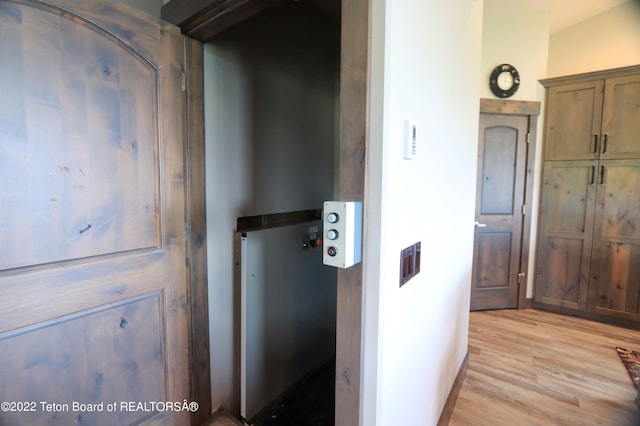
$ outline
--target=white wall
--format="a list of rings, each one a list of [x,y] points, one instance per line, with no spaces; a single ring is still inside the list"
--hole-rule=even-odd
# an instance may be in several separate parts
[[[308,209],[321,208],[323,200],[332,199],[334,187],[334,157],[336,130],[336,34],[330,21],[316,10],[303,16],[278,8],[273,16],[262,14],[261,18],[247,22],[205,45],[205,115],[207,240],[211,357],[212,401],[214,409],[221,406],[235,413],[239,413],[239,349],[240,345],[238,276],[239,242],[235,231],[237,217]],[[295,10],[309,6],[300,2],[292,5]]]
[[[238,291],[234,289],[234,279],[239,273],[238,266],[233,264],[239,255],[239,243],[236,239],[235,230],[236,219],[243,206],[247,204],[251,193],[250,180],[247,169],[241,166],[252,153],[248,140],[248,130],[242,121],[249,109],[249,83],[247,72],[236,53],[207,43],[204,50],[205,84],[206,182],[208,281],[210,329],[212,402],[214,409],[221,405],[230,410],[238,410],[239,365],[237,361],[239,354]]]
[[[482,85],[481,96],[485,98],[497,98],[491,91],[488,83],[491,72],[495,66],[504,63],[510,63],[518,69],[521,79],[520,87],[514,96],[508,99],[527,101],[536,101],[541,103],[541,113],[538,120],[535,160],[534,165],[535,171],[533,185],[533,204],[527,211],[532,214],[529,268],[527,272],[527,297],[533,297],[533,281],[535,264],[538,202],[540,171],[541,166],[544,112],[544,87],[537,81],[547,77],[547,60],[549,47],[550,11],[514,15],[506,17],[485,17],[483,24],[482,47]]]
[[[539,79],[546,77],[550,21],[550,12],[538,12],[534,13],[515,15],[507,17],[485,17],[483,24],[482,47],[482,83],[481,98],[496,98],[490,90],[488,82],[492,70],[498,65],[504,63],[510,63],[518,69],[521,79],[520,87],[514,96],[508,99],[516,100],[541,101],[544,93],[542,86],[538,83]]]
[[[549,61],[547,77],[554,77],[640,64],[640,1],[629,1],[608,11],[551,35],[549,49]]]
[[[453,2],[397,1],[374,0],[372,21],[371,124],[367,197],[369,205],[366,251],[365,335],[363,425],[436,424],[455,377],[467,351],[468,320],[472,256],[478,119],[480,91],[480,60],[483,0],[461,0]],[[400,250],[416,242],[422,241],[421,273],[399,289]],[[411,161],[403,160],[404,119],[415,119],[418,124],[418,157]]]

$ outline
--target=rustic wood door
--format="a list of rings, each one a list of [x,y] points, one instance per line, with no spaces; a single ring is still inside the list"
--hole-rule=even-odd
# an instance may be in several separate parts
[[[183,98],[181,88],[183,41],[176,27],[149,20],[148,16],[124,6],[88,0],[57,0],[53,3],[36,0],[0,1],[0,361],[0,401],[5,401],[0,412],[0,424],[77,424],[105,425],[150,423],[176,425],[189,423],[189,414],[182,405],[189,397],[187,299],[185,269],[183,166]]]
[[[602,143],[600,149],[600,160],[640,158],[640,108],[638,104],[640,97],[640,75],[606,79],[605,88],[602,133]]]
[[[640,160],[613,160],[600,162],[597,180],[597,198],[593,242],[591,269],[589,285],[589,308],[594,312],[611,316],[635,320],[640,320]]]
[[[573,309],[586,310],[588,281],[593,232],[595,200],[598,177],[597,160],[587,161],[549,161],[545,163],[541,197],[535,301],[544,304]]]
[[[600,135],[603,103],[604,80],[572,84],[549,88],[547,95],[547,104],[545,140],[545,160],[586,160],[598,157],[602,142]]]
[[[529,117],[524,115],[487,114],[483,113],[480,117],[476,211],[476,225],[472,273],[471,310],[511,308],[517,307],[521,252],[527,145],[527,134],[529,130]]]

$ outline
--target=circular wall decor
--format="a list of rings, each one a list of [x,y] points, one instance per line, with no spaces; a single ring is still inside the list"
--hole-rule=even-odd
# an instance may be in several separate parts
[[[518,90],[520,82],[520,76],[517,70],[513,65],[507,64],[502,64],[495,67],[491,73],[489,80],[489,85],[491,90],[497,97],[506,98],[513,96]]]

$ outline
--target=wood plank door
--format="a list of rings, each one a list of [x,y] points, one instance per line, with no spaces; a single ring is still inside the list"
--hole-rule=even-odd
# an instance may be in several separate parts
[[[0,400],[19,404],[1,407],[0,424],[77,424],[105,425],[150,423],[176,425],[189,423],[189,412],[175,409],[189,397],[187,299],[185,271],[183,152],[183,95],[180,87],[184,44],[178,28],[152,20],[146,15],[124,6],[88,0],[13,0],[0,0],[0,361]]]
[[[600,314],[637,321],[640,320],[640,160],[620,160],[600,161],[599,166],[597,184],[596,206],[589,286],[589,310]]]
[[[471,310],[517,308],[518,298],[518,282],[520,270],[524,196],[527,153],[527,134],[529,130],[529,117],[525,115],[511,115],[482,113],[480,117],[476,211],[476,225],[472,275]]]

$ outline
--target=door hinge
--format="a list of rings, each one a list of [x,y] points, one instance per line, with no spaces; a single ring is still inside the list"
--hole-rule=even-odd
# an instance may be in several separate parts
[[[529,132],[527,132],[526,139],[526,143],[528,144],[530,143],[530,139],[531,133]]]
[[[186,76],[185,72],[181,72],[181,91],[186,91]]]
[[[190,237],[190,225],[187,223],[185,223],[184,226],[184,239],[185,241],[189,241]]]
[[[522,279],[527,275],[523,272],[519,272],[517,276],[517,280],[518,284],[520,284],[522,283]]]
[[[523,204],[522,207],[522,215],[524,216],[526,213],[526,204]]]

